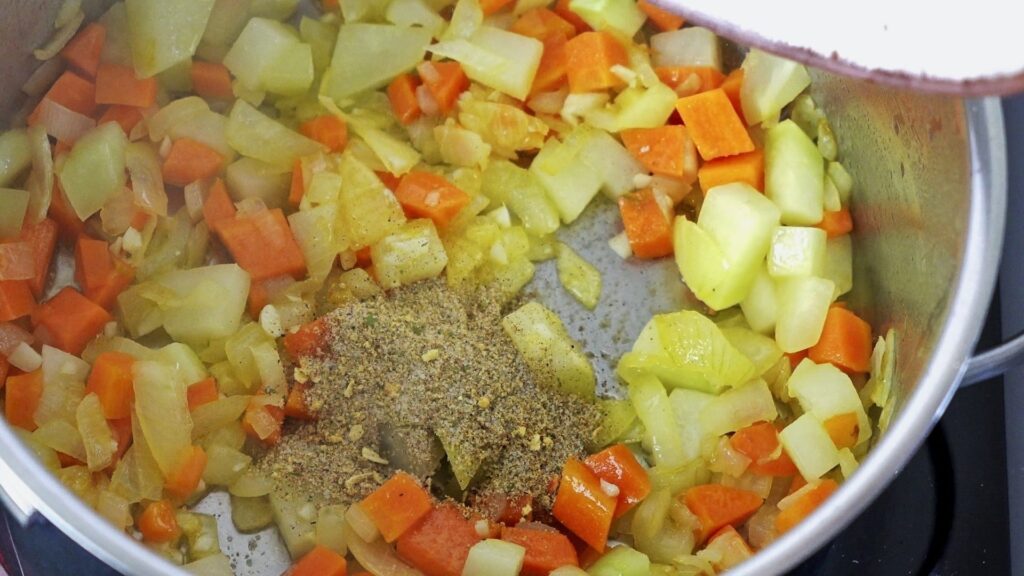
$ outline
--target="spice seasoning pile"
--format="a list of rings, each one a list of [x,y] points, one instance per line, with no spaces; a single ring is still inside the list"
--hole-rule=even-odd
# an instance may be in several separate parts
[[[319,418],[288,431],[278,446],[262,455],[257,466],[272,478],[281,494],[295,494],[319,504],[349,503],[363,498],[400,468],[431,483],[438,495],[459,496],[470,478],[475,493],[530,494],[543,509],[551,505],[548,485],[568,457],[584,455],[584,445],[600,424],[600,410],[588,401],[537,384],[501,327],[501,310],[496,299],[484,291],[457,293],[441,279],[421,282],[370,299],[347,303],[325,316],[329,342],[321,356],[303,358],[294,376],[311,384],[308,399]],[[455,469],[454,479],[445,466]],[[447,452],[449,463],[441,462]]]

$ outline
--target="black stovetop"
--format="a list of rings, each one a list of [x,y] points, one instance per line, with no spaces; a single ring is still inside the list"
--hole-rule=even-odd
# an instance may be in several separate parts
[[[1024,509],[1024,464],[1024,425],[1015,418],[1024,411],[1024,369],[1007,379],[1017,385],[1005,393],[1001,378],[959,391],[926,442],[885,491],[829,545],[790,573],[795,576],[975,575],[1012,573],[1024,574],[1024,557],[1011,558],[1011,541],[1024,541]],[[115,572],[85,552],[43,519],[23,529],[4,511],[0,521],[0,565],[12,576],[43,576],[72,573],[82,576],[117,576]],[[1019,228],[1024,220],[1024,165],[1016,167],[1011,160],[1016,156],[1024,157],[1024,95],[1004,100],[1010,167],[1010,203],[1006,225]],[[1013,329],[1024,328],[1024,311],[1018,313],[1015,306],[1003,311],[997,294],[978,348],[984,349],[1000,342],[1004,317]],[[1015,304],[1024,287],[1024,275],[1006,271],[1005,261],[1002,301]],[[1008,233],[1008,244],[1024,240],[1024,230]],[[1008,453],[1016,473],[1007,474]],[[1021,410],[1012,409],[1020,401]],[[1004,414],[1012,414],[1009,424]]]

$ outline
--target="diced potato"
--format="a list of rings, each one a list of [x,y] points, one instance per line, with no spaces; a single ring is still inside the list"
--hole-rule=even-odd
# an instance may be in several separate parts
[[[316,545],[316,533],[315,524],[317,517],[317,512],[313,503],[287,499],[275,494],[271,494],[270,501],[274,521],[277,526],[291,557],[296,560],[308,552]]]
[[[127,24],[131,45],[132,57],[136,71],[141,77],[150,77],[192,57],[202,37],[214,4],[216,0],[126,0]]]
[[[343,231],[352,249],[372,245],[384,237],[400,229],[406,220],[403,210],[392,192],[387,189],[373,171],[349,153],[343,155],[339,170],[344,182],[339,199],[337,230]]]
[[[775,278],[795,276],[821,276],[826,266],[826,246],[827,234],[823,229],[813,227],[781,226],[774,231],[768,257],[768,274]]]
[[[517,576],[520,572],[527,551],[523,546],[497,539],[486,539],[475,544],[470,549],[462,572],[463,576]]]
[[[203,481],[212,486],[229,486],[238,480],[241,475],[249,465],[252,458],[236,449],[218,444],[214,444],[207,451],[208,462],[203,474]]]
[[[421,280],[436,277],[442,272],[448,261],[446,253],[432,221],[428,219],[419,219],[407,222],[396,232],[380,240],[371,246],[371,254],[380,284],[385,289],[395,288]]]
[[[794,277],[781,280],[778,284],[778,317],[775,330],[776,341],[784,352],[791,353],[806,349],[817,343],[820,338],[828,310],[832,302],[835,286],[831,280],[813,277]]]
[[[816,480],[840,463],[838,451],[821,422],[811,414],[804,414],[780,432],[779,439],[786,452],[791,458],[803,477],[809,481]]]
[[[750,126],[777,119],[781,110],[810,84],[810,78],[803,65],[756,49],[750,49],[742,65],[744,72],[744,81],[741,88],[741,101],[744,117]]]
[[[558,316],[537,302],[529,302],[505,317],[502,321],[503,328],[539,382],[585,398],[593,398],[596,381],[593,369],[578,343],[572,340]]]
[[[652,55],[652,65],[660,67],[692,66],[701,67],[711,67],[718,70],[722,70],[722,59],[719,38],[710,30],[699,27],[689,27],[681,29],[652,35],[650,41]]]
[[[85,220],[100,210],[106,202],[123,190],[127,179],[125,172],[125,152],[128,141],[123,131],[117,123],[106,123],[92,130],[76,142],[66,160],[57,172],[61,187],[73,209],[80,219]]]
[[[431,39],[431,32],[421,28],[410,28],[381,24],[354,23],[346,17],[346,23],[341,26],[335,46],[333,57],[322,88],[323,93],[338,102],[362,92],[383,86],[395,76],[411,69],[422,60]],[[373,54],[374,58],[366,58],[365,54]]]

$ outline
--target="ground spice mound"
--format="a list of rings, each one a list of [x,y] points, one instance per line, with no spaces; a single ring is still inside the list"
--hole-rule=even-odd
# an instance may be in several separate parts
[[[583,455],[585,443],[600,424],[600,410],[589,402],[535,383],[500,324],[502,313],[497,300],[483,291],[461,293],[450,289],[442,279],[417,283],[375,298],[347,303],[326,315],[328,342],[323,355],[301,359],[294,376],[311,384],[309,400],[319,419],[287,430],[280,444],[261,457],[256,466],[271,477],[281,492],[306,498],[320,504],[353,502],[365,496],[400,468],[431,482],[435,495],[463,496],[450,470],[453,466],[469,471],[480,465],[470,488],[478,493],[533,494],[535,505],[548,508],[552,501],[547,486],[569,457]]]

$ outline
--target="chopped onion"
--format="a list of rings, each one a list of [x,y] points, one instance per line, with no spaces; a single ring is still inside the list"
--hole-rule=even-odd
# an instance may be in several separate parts
[[[625,232],[621,232],[608,241],[609,247],[619,256],[623,259],[629,259],[632,255],[632,250],[627,236]]]
[[[541,92],[531,97],[526,105],[535,112],[541,114],[557,115],[561,112],[568,94],[568,90],[564,88],[557,91],[551,92]]]
[[[742,475],[747,468],[751,464],[751,459],[743,454],[733,449],[727,437],[723,436],[719,440],[715,451],[708,466],[711,471],[721,473],[736,478]]]
[[[614,498],[619,496],[620,490],[618,486],[605,480],[602,478],[600,481],[601,490],[607,495]]]
[[[808,483],[779,501],[777,506],[780,511],[785,510],[801,499],[806,494],[816,489],[820,482],[820,480]]]
[[[27,133],[32,149],[32,170],[25,186],[30,193],[29,203],[26,218],[30,222],[38,222],[45,218],[49,209],[54,181],[54,167],[50,142],[45,129],[38,124],[28,129]]]
[[[33,278],[35,274],[34,258],[32,248],[27,242],[20,241],[0,244],[0,280],[27,280]]]
[[[368,543],[378,540],[380,534],[376,525],[357,502],[348,508],[345,517],[348,527],[353,531],[353,535],[361,541]]]
[[[74,36],[84,20],[85,15],[81,10],[79,6],[72,6],[77,0],[69,0],[62,8],[58,16],[57,22],[63,22],[47,43],[43,47],[33,51],[33,55],[39,60],[43,61],[52,59],[61,51]],[[71,7],[73,11],[70,16],[66,16],[68,7]]]
[[[46,93],[64,70],[65,66],[62,59],[50,59],[41,64],[30,76],[20,90],[29,96],[40,96]]]
[[[19,345],[23,343],[32,344],[34,340],[33,336],[23,329],[12,323],[5,322],[0,324],[0,353],[4,356],[10,356]]]
[[[438,102],[436,100],[425,85],[419,85],[416,89],[415,93],[419,107],[426,116],[433,116],[438,114],[440,110]]]
[[[267,210],[267,206],[262,199],[254,197],[246,198],[236,204],[238,214],[243,216],[248,215],[257,214]]]
[[[42,125],[50,136],[69,144],[73,143],[90,130],[96,126],[95,121],[87,116],[80,114],[61,105],[45,97],[39,104],[38,111],[38,124]]]
[[[201,180],[186,185],[184,189],[184,195],[185,205],[189,215],[193,223],[197,222],[203,218],[203,206],[207,195],[207,191]]]
[[[125,160],[131,181],[131,186],[136,204],[148,213],[160,216],[166,216],[168,212],[168,199],[164,186],[160,161],[150,145],[140,143],[130,143],[125,150]]]
[[[357,562],[365,569],[374,574],[386,574],[390,576],[422,576],[422,572],[407,565],[399,558],[394,548],[381,540],[369,543],[362,539],[351,525],[351,519],[344,529],[345,537],[349,550]],[[346,514],[347,519],[350,514]]]
[[[11,365],[20,370],[27,373],[37,370],[42,364],[42,358],[40,354],[33,349],[30,345],[23,341],[8,355],[8,360]]]
[[[103,231],[112,236],[121,235],[129,229],[137,210],[132,190],[126,187],[119,193],[106,202],[99,213]]]

